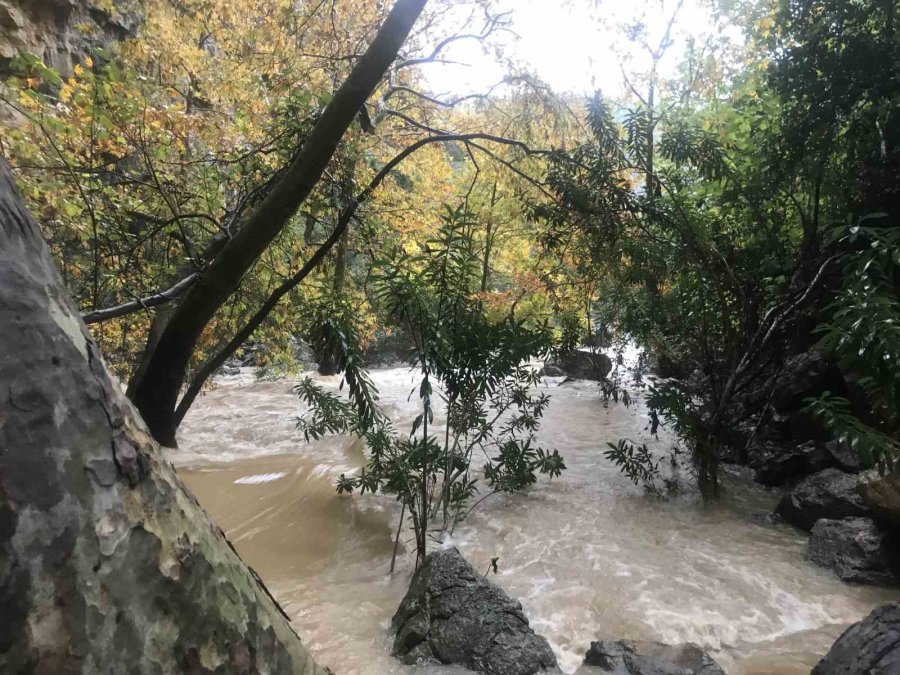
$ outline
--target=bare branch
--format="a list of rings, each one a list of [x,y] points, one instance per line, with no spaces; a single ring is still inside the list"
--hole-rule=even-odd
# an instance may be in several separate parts
[[[455,133],[429,126],[405,114],[388,108],[384,113],[402,120],[439,138],[431,139],[430,137],[422,140],[432,142],[441,141],[466,141],[483,140],[495,142],[505,145],[517,147],[528,155],[544,155],[551,154],[548,150],[530,148],[525,142],[496,135],[484,133]]]
[[[638,99],[645,107],[648,107],[648,104],[645,98],[638,91],[634,85],[631,81],[626,72],[623,65],[620,62],[620,69],[625,83],[629,89]]]
[[[440,41],[428,56],[417,58],[411,58],[403,59],[395,66],[395,70],[417,65],[428,63],[438,62],[441,52],[452,43],[462,40],[474,40],[482,42],[495,32],[499,30],[508,30],[505,20],[509,16],[510,11],[492,16],[485,10],[485,26],[480,33],[463,33],[452,35]]]
[[[167,290],[153,294],[144,298],[135,300],[105,309],[97,310],[82,314],[82,320],[87,324],[98,323],[164,304],[178,298],[199,279],[200,274],[195,272],[177,283]]]
[[[490,86],[486,92],[480,93],[474,93],[458,97],[449,101],[445,101],[403,85],[392,85],[382,98],[380,102],[385,102],[391,98],[395,93],[408,93],[418,98],[438,106],[448,108],[456,106],[468,100],[488,98],[496,88],[509,81],[505,79]]]

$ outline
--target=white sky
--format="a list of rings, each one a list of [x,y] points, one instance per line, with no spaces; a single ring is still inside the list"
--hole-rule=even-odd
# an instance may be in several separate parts
[[[629,44],[623,27],[639,19],[647,26],[647,41],[654,46],[658,43],[679,0],[495,0],[498,11],[511,11],[512,30],[519,36],[506,35],[501,38],[506,54],[535,72],[558,92],[588,93],[598,88],[614,96],[623,90],[623,79],[619,64],[623,62],[628,73],[645,72],[648,59],[635,45]],[[455,42],[444,54],[447,58],[467,65],[428,65],[427,78],[436,92],[462,92],[482,91],[502,79],[507,70],[475,40]],[[686,45],[686,36],[693,35],[698,42],[717,30],[712,11],[704,0],[684,0],[671,33],[674,41],[662,65],[663,74],[670,73],[678,63]],[[458,8],[468,16],[464,3]]]

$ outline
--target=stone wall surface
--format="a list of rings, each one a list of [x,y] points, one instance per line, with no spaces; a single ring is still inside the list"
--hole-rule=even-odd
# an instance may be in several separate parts
[[[0,77],[8,73],[9,62],[23,51],[36,55],[48,66],[65,75],[70,74],[73,67],[96,49],[133,34],[139,25],[141,13],[138,0],[118,0],[113,4],[90,0],[0,0]]]

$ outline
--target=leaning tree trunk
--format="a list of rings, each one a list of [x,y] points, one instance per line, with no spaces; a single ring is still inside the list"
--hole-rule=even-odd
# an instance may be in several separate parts
[[[346,131],[393,62],[428,0],[397,0],[366,51],[356,62],[351,72],[325,108],[296,157],[261,203],[243,219],[237,231],[203,272],[198,282],[187,291],[174,311],[149,359],[141,380],[133,385],[133,399],[156,439],[167,445],[175,446],[176,408],[189,363],[203,331],[259,257],[293,217],[320,179]]]
[[[6,165],[0,160],[0,481],[0,673],[298,673],[324,675],[291,628],[286,616],[176,475],[141,420],[108,373],[55,268],[37,227],[23,206]]]

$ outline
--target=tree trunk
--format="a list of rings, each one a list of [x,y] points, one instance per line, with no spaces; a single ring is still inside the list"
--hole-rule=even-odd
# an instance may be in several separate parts
[[[325,675],[301,643],[279,606],[185,487],[103,365],[100,354],[65,289],[37,227],[22,204],[5,163],[0,161],[0,364],[0,624],[0,671],[10,673],[294,673]]]
[[[229,240],[195,285],[187,292],[175,310],[150,358],[142,380],[135,386],[133,399],[156,439],[166,445],[175,445],[175,413],[178,396],[199,337],[218,309],[223,305],[258,258],[291,219],[317,183],[346,131],[393,61],[427,0],[398,0],[371,44],[327,106],[295,159],[268,195],[243,221],[233,238]]]
[[[647,100],[648,124],[645,142],[647,155],[646,162],[645,187],[645,193],[648,199],[654,200],[656,196],[654,159],[655,151],[655,123],[654,119],[655,111],[655,66],[651,76]]]
[[[354,159],[349,159],[340,184],[340,190],[333,204],[334,210],[335,225],[336,227],[342,215],[350,205],[355,196],[355,175],[358,161]],[[333,283],[333,289],[336,295],[342,294],[345,286],[347,271],[347,262],[350,233],[350,224],[348,223],[339,240],[336,247]]]
[[[495,232],[493,229],[494,209],[497,203],[497,182],[495,181],[493,185],[490,203],[490,211],[486,222],[485,245],[482,264],[482,273],[480,285],[480,290],[482,294],[486,293],[488,287],[490,274],[490,260]]]
[[[333,292],[338,296],[343,293],[346,281],[347,267],[347,253],[349,233],[349,224],[341,236],[335,248],[335,256],[334,271],[332,283]],[[342,369],[338,359],[334,353],[328,352],[314,354],[318,363],[317,372],[322,375],[330,376],[339,374]]]

